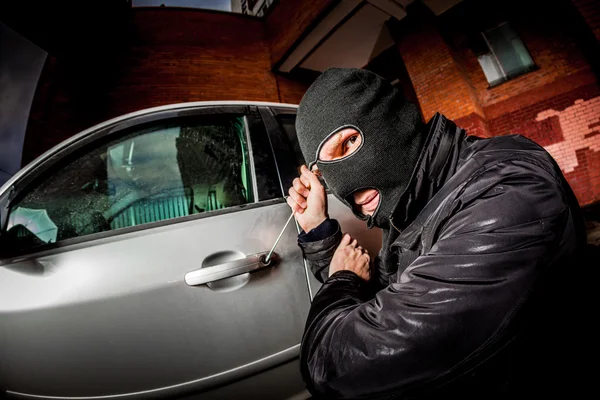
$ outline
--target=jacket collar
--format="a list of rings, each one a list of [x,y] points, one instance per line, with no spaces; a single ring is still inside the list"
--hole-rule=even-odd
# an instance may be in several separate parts
[[[402,195],[390,218],[391,227],[402,233],[401,237],[408,247],[412,247],[420,235],[422,228],[422,222],[417,217],[426,205],[455,172],[460,157],[461,143],[465,137],[465,131],[459,128],[451,121],[442,115],[438,113],[427,124],[427,138],[419,159],[406,190]]]

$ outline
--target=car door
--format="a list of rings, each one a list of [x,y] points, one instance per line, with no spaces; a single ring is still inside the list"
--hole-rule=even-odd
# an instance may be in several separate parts
[[[47,153],[43,160],[3,189],[0,271],[0,386],[10,395],[40,398],[66,397],[87,398],[147,398],[184,395],[199,398],[288,398],[304,391],[298,368],[298,349],[310,302],[302,255],[296,244],[297,231],[291,227],[284,232],[272,264],[262,263],[260,257],[270,249],[291,212],[284,200],[267,133],[254,107],[226,105],[183,105],[142,112],[107,122]]]
[[[298,176],[299,167],[304,164],[308,165],[302,154],[298,141],[295,128],[296,107],[286,107],[280,106],[262,107],[260,111],[264,121],[269,128],[278,166],[285,193],[291,187],[293,179]],[[328,190],[328,212],[330,217],[338,220],[343,231],[348,233],[373,255],[378,254],[382,244],[382,233],[380,228],[367,229],[365,222],[357,219],[351,211]],[[310,271],[305,260],[311,297],[311,300],[322,285]]]

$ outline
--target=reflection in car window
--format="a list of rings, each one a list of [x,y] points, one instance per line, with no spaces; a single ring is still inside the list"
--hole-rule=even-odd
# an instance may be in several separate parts
[[[245,129],[245,120],[242,116],[218,115],[195,117],[183,120],[175,120],[133,131],[122,137],[105,144],[67,163],[49,175],[45,180],[12,206],[7,227],[7,236],[21,248],[37,244],[49,243],[99,232],[109,231],[254,202]]]

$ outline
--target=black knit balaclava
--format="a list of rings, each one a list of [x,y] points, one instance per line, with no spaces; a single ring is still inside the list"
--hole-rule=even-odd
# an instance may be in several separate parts
[[[417,107],[405,99],[402,93],[381,77],[371,72],[360,69],[330,68],[319,76],[304,95],[297,112],[296,127],[300,146],[309,167],[316,163],[328,186],[337,198],[351,208],[357,217],[367,221],[368,226],[388,227],[390,217],[407,186],[425,141],[421,120]],[[332,161],[318,160],[318,154],[323,143],[334,134],[347,127],[355,128],[362,136],[362,142],[357,150],[347,157]],[[352,193],[365,188],[374,188],[380,192],[379,206],[371,217],[364,216],[352,207]]]

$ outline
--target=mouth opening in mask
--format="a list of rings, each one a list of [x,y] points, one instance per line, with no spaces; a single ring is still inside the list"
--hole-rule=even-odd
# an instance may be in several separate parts
[[[354,211],[366,217],[374,215],[377,211],[381,202],[381,195],[380,191],[374,188],[364,188],[358,190],[354,192],[346,199],[351,206],[352,204]]]

